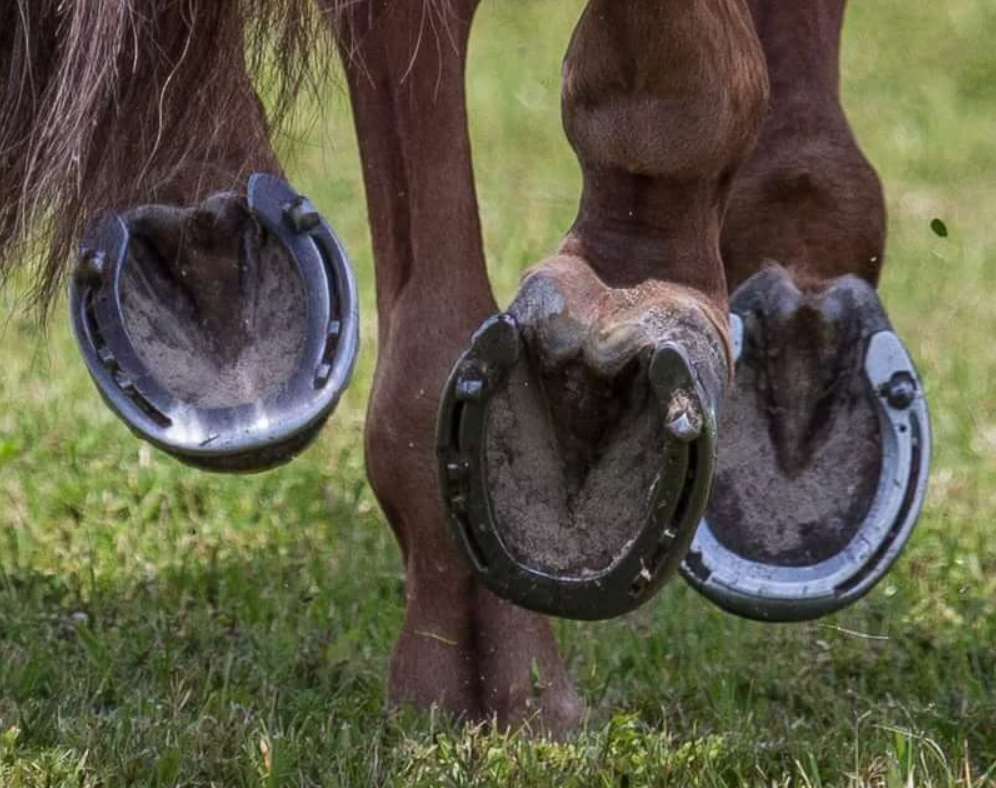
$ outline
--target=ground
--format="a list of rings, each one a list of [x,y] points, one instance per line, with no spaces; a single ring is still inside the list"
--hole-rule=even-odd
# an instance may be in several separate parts
[[[996,8],[990,0],[949,0],[943,3],[866,0],[852,3],[844,57],[844,96],[859,137],[887,184],[892,234],[882,291],[895,323],[920,364],[933,408],[936,455],[926,510],[914,539],[895,571],[865,600],[839,615],[804,626],[764,626],[724,615],[676,580],[645,608],[619,622],[558,625],[563,652],[593,714],[584,733],[561,745],[488,730],[456,730],[439,717],[385,712],[385,679],[389,650],[400,621],[403,577],[397,551],[363,476],[361,429],[376,349],[371,262],[358,164],[343,90],[331,88],[323,117],[303,109],[298,140],[287,144],[292,181],[316,200],[352,250],[363,292],[365,344],[356,382],[318,444],[287,468],[250,478],[222,478],[191,471],[135,440],[101,404],[69,337],[62,307],[46,337],[21,313],[3,325],[0,360],[0,786],[513,785],[517,786],[714,785],[996,785],[996,398],[996,244],[991,217],[996,190],[996,58],[991,54]],[[580,1],[483,4],[469,79],[486,248],[501,303],[508,303],[520,269],[552,248],[575,210],[579,175],[559,128],[559,64]],[[930,228],[940,218],[947,238]]]

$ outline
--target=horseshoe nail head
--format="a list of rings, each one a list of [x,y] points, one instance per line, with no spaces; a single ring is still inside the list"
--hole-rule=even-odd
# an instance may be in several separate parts
[[[311,201],[304,197],[300,197],[284,207],[284,214],[285,218],[294,231],[300,233],[309,233],[316,229],[322,222],[321,216]]]
[[[94,284],[99,283],[103,278],[105,274],[107,265],[107,256],[105,252],[98,250],[85,250],[82,255],[78,272],[79,277],[82,281]]]

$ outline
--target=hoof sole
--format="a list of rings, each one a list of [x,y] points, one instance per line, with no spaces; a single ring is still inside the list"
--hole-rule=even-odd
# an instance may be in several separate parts
[[[849,390],[834,393],[840,403],[816,437],[814,450],[796,465],[779,461],[768,394],[773,379],[763,371],[764,344],[749,325],[758,316],[742,298],[732,319],[738,381],[720,417],[721,442],[713,497],[681,570],[687,581],[720,607],[747,618],[768,621],[801,621],[827,615],[860,599],[888,572],[911,535],[923,504],[930,458],[930,424],[924,393],[910,356],[886,322],[883,309],[869,286],[848,281],[843,288],[855,291],[849,303],[862,305],[856,314],[843,316],[867,327],[856,344],[860,351]],[[773,363],[787,364],[783,357]]]

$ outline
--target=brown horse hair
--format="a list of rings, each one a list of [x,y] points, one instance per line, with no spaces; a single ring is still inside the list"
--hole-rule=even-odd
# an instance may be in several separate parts
[[[0,5],[0,241],[0,285],[6,284],[21,261],[37,261],[27,301],[44,316],[59,290],[86,221],[102,211],[153,202],[191,203],[214,191],[234,188],[254,169],[280,170],[269,141],[285,120],[299,89],[316,85],[330,49],[321,9],[313,2],[262,0],[10,0]],[[269,119],[264,113],[256,89],[267,98]],[[329,1],[326,14],[343,10]]]

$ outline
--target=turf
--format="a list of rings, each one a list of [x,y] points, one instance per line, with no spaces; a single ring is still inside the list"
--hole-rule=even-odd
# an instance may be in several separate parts
[[[287,145],[290,177],[312,196],[342,234],[355,259],[363,292],[365,342],[358,378],[320,442],[288,468],[247,479],[198,475],[136,441],[100,403],[60,319],[45,336],[20,312],[5,325],[0,355],[0,786],[560,785],[977,786],[996,782],[996,552],[990,535],[996,510],[996,249],[992,218],[996,187],[996,60],[992,47],[996,8],[990,0],[949,0],[943,3],[864,0],[849,12],[844,60],[844,97],[858,136],[886,182],[891,216],[889,259],[882,290],[895,323],[918,360],[932,401],[937,449],[929,498],[918,532],[897,568],[867,599],[839,615],[805,626],[762,626],[723,615],[677,581],[644,609],[615,623],[558,625],[563,652],[592,712],[585,732],[561,745],[480,729],[456,730],[438,716],[385,711],[385,666],[400,619],[403,579],[396,548],[364,478],[361,433],[376,346],[370,250],[355,142],[342,89],[330,88],[323,115],[302,111],[299,140]],[[481,9],[469,77],[477,171],[489,260],[500,300],[506,304],[521,270],[553,246],[572,218],[578,192],[578,170],[559,129],[559,65],[580,1],[485,3]],[[10,315],[17,293],[7,293],[3,311]]]

